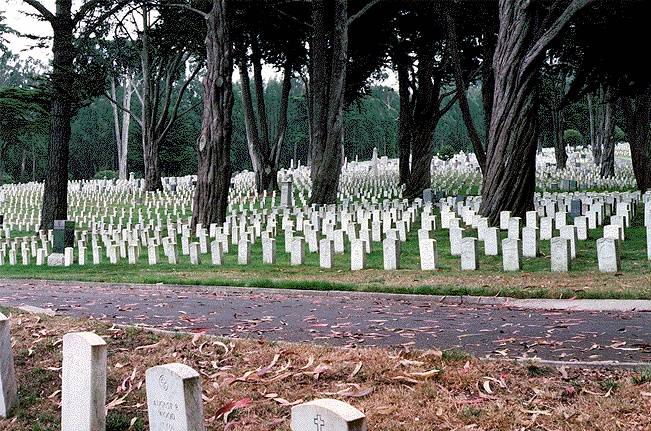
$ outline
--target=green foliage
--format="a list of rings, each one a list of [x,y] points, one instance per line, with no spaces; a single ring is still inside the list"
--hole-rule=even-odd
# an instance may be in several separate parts
[[[584,138],[582,134],[578,130],[574,129],[568,129],[563,131],[563,140],[566,146],[578,146],[584,144]]]
[[[105,179],[103,180],[117,179],[119,174],[115,171],[111,170],[103,170],[95,173],[93,179]]]
[[[624,132],[619,126],[615,126],[615,128],[613,134],[613,138],[615,142],[622,142],[627,140],[626,136]]]
[[[553,371],[553,368],[545,365],[541,365],[534,363],[530,363],[527,367],[527,371],[530,377],[540,377],[548,375]]]
[[[132,427],[131,423],[131,419],[122,414],[113,411],[109,411],[106,417],[106,431],[144,431],[144,426],[142,420],[137,417]]]
[[[651,383],[651,367],[644,369],[640,371],[639,375],[633,377],[632,379],[632,383],[636,385],[641,385],[647,383]]]
[[[441,147],[438,152],[438,157],[442,159],[443,160],[450,160],[457,152],[451,145],[447,144],[446,144],[442,146]]]
[[[460,349],[454,348],[453,349],[442,351],[442,360],[450,362],[456,362],[469,360],[472,356],[470,354]]]
[[[600,382],[600,385],[601,389],[607,392],[612,392],[616,390],[620,387],[620,383],[617,380],[609,378]]]

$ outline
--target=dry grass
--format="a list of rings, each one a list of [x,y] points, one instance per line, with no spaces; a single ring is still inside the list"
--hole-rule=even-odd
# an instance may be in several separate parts
[[[147,430],[144,383],[145,368],[169,362],[184,362],[202,374],[206,423],[209,430],[288,430],[289,404],[321,397],[341,398],[367,413],[370,430],[571,430],[651,430],[651,384],[636,371],[608,370],[557,369],[524,364],[483,362],[456,354],[443,354],[438,351],[393,351],[378,349],[343,349],[294,344],[220,340],[198,334],[194,337],[161,335],[134,329],[115,328],[96,321],[83,321],[60,317],[48,318],[12,312],[15,359],[20,389],[21,403],[12,419],[0,421],[0,429],[11,431],[59,430],[61,339],[66,332],[92,330],[106,339],[109,350],[108,401],[110,405],[107,431]],[[216,412],[229,403],[248,398],[252,401],[247,406],[235,410],[225,419]]]

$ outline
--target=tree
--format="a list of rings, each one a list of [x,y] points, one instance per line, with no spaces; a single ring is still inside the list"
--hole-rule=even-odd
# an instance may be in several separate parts
[[[410,199],[421,197],[424,190],[431,186],[431,163],[434,145],[434,135],[439,121],[456,103],[457,93],[465,95],[465,89],[459,92],[455,89],[447,89],[445,84],[452,80],[451,71],[452,44],[448,43],[445,15],[439,16],[435,15],[436,8],[434,4],[421,3],[413,6],[403,13],[397,25],[399,39],[394,42],[393,61],[398,73],[400,101],[399,136],[400,182],[406,185],[405,196]],[[455,55],[461,56],[457,43]],[[466,75],[459,78],[465,83]],[[453,27],[452,33],[456,38],[456,31]],[[460,70],[462,60],[458,58]]]
[[[352,62],[356,66],[350,68],[350,82],[347,86],[347,77],[349,70],[349,27],[381,0],[369,0],[362,7],[349,17],[347,0],[313,0],[312,5],[312,21],[311,26],[309,76],[310,76],[308,109],[310,121],[310,135],[312,192],[309,204],[334,204],[337,200],[337,192],[343,156],[344,130],[344,110],[347,101],[352,101],[359,93],[369,76],[376,68],[378,55],[359,58]]]
[[[54,14],[38,0],[22,0],[36,11],[37,16],[51,25],[53,31],[51,87],[51,133],[48,151],[48,160],[41,215],[41,229],[51,229],[55,219],[67,219],[67,195],[69,144],[71,131],[71,120],[74,114],[75,105],[80,101],[74,87],[76,81],[75,61],[83,56],[84,52],[80,45],[87,44],[109,17],[123,7],[130,0],[87,0],[74,14],[72,10],[72,0],[56,0],[56,9]]]
[[[334,0],[332,18],[328,16],[328,10],[331,2],[324,0],[315,0],[312,4],[312,24],[313,28],[310,46],[310,77],[311,145],[312,165],[311,169],[312,189],[310,204],[336,204],[342,156],[344,96],[348,53],[348,23],[347,0]],[[333,25],[328,24],[331,18]]]
[[[277,174],[279,167],[281,150],[285,139],[289,101],[294,71],[300,64],[305,55],[304,38],[301,30],[306,26],[288,26],[287,18],[279,12],[281,5],[256,2],[249,6],[245,5],[241,19],[244,30],[236,44],[238,48],[238,66],[242,88],[242,100],[248,148],[256,180],[256,188],[259,193],[265,190],[270,191],[277,189]],[[262,76],[263,61],[268,64],[275,64],[282,72],[282,89],[276,110],[277,114],[275,128],[271,122],[267,107],[265,87]],[[253,87],[250,83],[249,64],[253,71]]]
[[[35,150],[34,143],[36,139],[35,135],[44,134],[43,126],[47,123],[48,118],[47,109],[47,100],[43,93],[37,90],[14,87],[0,87],[0,110],[3,114],[0,118],[0,184],[6,174],[5,162],[7,158],[7,154],[11,147],[20,147],[21,156],[19,180],[25,178],[27,153],[31,149],[32,160],[35,161]],[[28,140],[31,144],[28,149]]]
[[[622,103],[623,107],[624,121],[627,132],[627,136],[631,151],[633,168],[638,190],[644,192],[651,189],[651,134],[650,130],[651,116],[651,86],[644,91],[634,96],[629,96],[624,98]]]
[[[487,165],[482,192],[481,214],[493,224],[497,223],[501,211],[507,210],[516,216],[524,216],[525,212],[533,208],[533,196],[535,188],[535,159],[538,137],[536,114],[538,107],[537,89],[539,83],[540,69],[548,47],[561,33],[578,13],[595,0],[572,0],[554,3],[554,7],[546,8],[542,2],[533,3],[527,0],[499,0],[499,30],[493,62],[495,80],[487,149]]]
[[[198,159],[197,182],[194,196],[192,224],[194,228],[199,223],[206,226],[212,223],[224,224],[226,216],[231,175],[230,156],[231,145],[233,96],[232,85],[233,62],[229,18],[230,20],[230,3],[226,0],[213,0],[212,10],[206,15],[207,31],[205,42],[207,55],[206,60],[207,69],[204,81],[204,108],[201,135],[198,142]]]
[[[121,107],[117,104],[118,97],[117,92],[118,82],[118,78],[114,77],[111,78],[111,103],[113,115],[118,165],[118,177],[123,180],[127,178],[127,165],[128,155],[129,133],[131,114],[131,100],[134,90],[133,78],[130,73],[126,72],[122,78],[122,103]]]
[[[110,92],[107,96],[112,108],[114,131],[117,154],[118,179],[127,180],[128,168],[128,156],[130,129],[132,114],[132,97],[139,84],[135,78],[138,71],[138,59],[133,44],[133,39],[121,37],[116,34],[113,41],[109,43],[107,55],[112,65],[112,72],[109,78],[109,86]],[[116,33],[125,27],[121,25],[116,27]],[[118,100],[121,95],[122,101]]]
[[[179,18],[180,12],[163,0],[156,11],[160,15],[152,21],[152,4],[143,0],[140,12],[142,23],[138,42],[141,65],[140,91],[136,93],[141,105],[141,116],[136,120],[141,129],[144,169],[145,191],[154,191],[162,189],[160,166],[160,146],[178,118],[186,114],[190,110],[180,111],[181,102],[186,91],[203,66],[202,61],[197,61],[190,73],[185,73],[186,66],[193,55],[192,47],[189,42],[192,38],[187,36],[187,32],[178,27],[180,22],[188,22]]]

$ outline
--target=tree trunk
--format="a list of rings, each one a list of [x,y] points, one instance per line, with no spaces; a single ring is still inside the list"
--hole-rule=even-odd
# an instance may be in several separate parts
[[[627,135],[631,151],[633,169],[638,189],[643,193],[651,188],[651,136],[649,124],[651,120],[651,88],[642,93],[634,97],[625,98],[623,102],[624,119],[626,126]]]
[[[249,76],[246,61],[243,53],[239,66],[240,78],[242,90],[242,100],[248,149],[255,177],[255,182],[258,193],[261,193],[265,184],[264,171],[265,162],[264,145],[260,140],[261,138],[259,134],[256,116],[254,110],[250,86]]]
[[[27,151],[24,147],[22,150],[21,160],[20,177],[20,182],[25,181],[26,168],[27,158]]]
[[[533,208],[533,197],[535,189],[535,158],[538,135],[537,115],[539,102],[537,96],[540,67],[548,47],[568,24],[576,13],[595,0],[571,0],[564,9],[554,8],[544,11],[549,15],[545,17],[538,16],[544,10],[535,8],[529,0],[499,0],[499,31],[493,61],[495,81],[487,151],[487,167],[482,190],[482,203],[479,211],[494,225],[499,221],[501,211],[510,210],[514,216],[524,217],[525,212]],[[540,28],[540,24],[549,24],[547,28]]]
[[[410,93],[409,60],[403,47],[397,44],[394,50],[394,62],[398,71],[399,100],[400,108],[398,120],[398,146],[399,168],[399,181],[401,185],[406,185],[411,175],[410,169],[411,139],[413,116],[413,108],[412,99]]]
[[[271,182],[268,187],[269,190],[274,190],[278,189],[277,175],[280,165],[280,157],[286,134],[288,122],[288,112],[289,100],[292,84],[292,68],[290,63],[287,59],[283,77],[283,84],[279,109],[279,116],[276,131],[275,141],[271,153],[271,164],[272,169],[271,178]]]
[[[553,134],[556,165],[557,170],[565,170],[568,156],[567,155],[565,143],[563,139],[563,112],[559,104],[555,104],[552,108],[552,116]]]
[[[127,74],[124,76],[123,95],[122,108],[120,109],[117,104],[117,87],[115,78],[111,80],[111,96],[112,100],[110,102],[112,107],[114,120],[114,129],[117,151],[117,155],[118,175],[121,180],[126,180],[128,174],[127,170],[128,150],[130,121],[131,117],[130,112],[133,89],[131,75]],[[120,121],[120,111],[122,111],[122,118]]]
[[[471,140],[476,157],[482,173],[485,171],[486,163],[486,156],[484,148],[472,118],[466,94],[467,89],[461,63],[461,55],[458,43],[458,38],[455,21],[451,14],[447,11],[446,16],[447,20],[450,49],[450,53],[453,64],[454,76],[458,101],[468,136]]]
[[[482,102],[484,117],[484,137],[486,142],[488,142],[488,136],[492,114],[492,107],[494,95],[494,82],[493,58],[495,53],[496,43],[497,23],[489,22],[483,30],[482,39],[482,52],[483,62],[481,70],[482,90]]]
[[[227,6],[227,0],[213,0],[212,10],[207,18],[207,34],[206,38],[207,68],[204,80],[204,108],[201,134],[198,144],[198,163],[197,184],[194,195],[192,224],[193,228],[199,223],[207,226],[212,223],[224,224],[226,218],[231,175],[230,154],[231,149],[233,97],[232,86],[233,60]]]
[[[554,128],[554,146],[555,152],[556,166],[557,170],[564,170],[566,167],[568,157],[564,140],[562,134],[563,134],[562,130],[556,130],[557,125],[555,123]],[[559,116],[561,114],[556,114]]]
[[[337,193],[341,168],[342,152],[344,95],[348,54],[348,45],[347,0],[334,0],[334,22],[332,31],[328,30],[326,11],[330,2],[326,0],[314,0],[312,7],[313,27],[312,38],[310,46],[311,62],[312,136],[312,165],[311,169],[312,189],[310,204],[335,204],[337,200]],[[330,33],[331,46],[326,48],[326,38]]]
[[[431,187],[431,165],[433,154],[433,143],[436,127],[441,117],[450,107],[452,103],[448,103],[447,108],[440,108],[441,101],[440,96],[442,77],[445,67],[439,66],[438,72],[435,76],[435,50],[433,38],[424,37],[417,49],[418,61],[418,71],[416,72],[418,84],[413,111],[412,124],[419,126],[413,128],[410,134],[411,140],[411,151],[412,157],[410,175],[405,192],[405,197],[410,200],[421,197],[424,190]]]
[[[260,54],[256,53],[252,58],[258,114],[257,119],[254,110],[249,77],[246,60],[243,54],[239,64],[240,78],[242,85],[242,99],[248,148],[255,176],[256,189],[259,194],[265,191],[271,192],[278,188],[277,176],[280,158],[280,152],[284,140],[287,123],[288,100],[291,89],[291,66],[288,61],[284,68],[283,84],[280,103],[276,137],[273,145],[271,144],[265,104],[264,100],[265,96],[262,78],[262,66]],[[257,53],[257,47],[252,50]]]
[[[53,90],[51,97],[51,135],[48,150],[48,158],[44,189],[40,228],[45,230],[53,228],[54,220],[63,220],[67,219],[68,160],[71,131],[72,107],[72,88],[74,79],[72,75],[74,55],[73,34],[74,25],[71,15],[71,0],[57,1],[57,16],[52,24],[54,33],[53,44],[53,70],[51,75]]]
[[[148,32],[149,26],[149,10],[147,5],[143,5],[143,23],[141,55],[142,73],[142,117],[141,121],[144,171],[144,182],[145,190],[150,192],[155,191],[162,190],[162,184],[161,175],[159,167],[159,151],[160,141],[157,137],[155,132],[154,109],[154,92],[151,69],[151,57]]]
[[[601,164],[600,174],[602,178],[610,178],[614,176],[614,151],[615,143],[613,138],[614,126],[612,92],[609,88],[605,90],[602,111],[602,122],[600,125],[600,141],[601,155],[600,166]]]
[[[523,64],[529,52],[528,43],[532,32],[533,18],[523,0],[500,0],[500,28],[493,61],[495,83],[490,124],[488,135],[487,164],[482,193],[481,214],[489,219],[490,224],[495,225],[498,221],[501,210],[510,210],[514,216],[524,217],[525,212],[533,208],[533,195],[535,188],[535,158],[538,133],[537,115],[538,107],[537,95],[540,59],[536,59],[535,63],[526,69]]]
[[[589,139],[590,147],[593,153],[593,157],[596,164],[598,159],[597,158],[595,152],[596,145],[595,128],[594,109],[592,101],[592,97],[589,93],[586,97],[587,97],[588,110],[589,122]]]

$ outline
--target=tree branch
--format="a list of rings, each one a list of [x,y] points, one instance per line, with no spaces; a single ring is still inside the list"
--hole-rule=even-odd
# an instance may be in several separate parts
[[[22,0],[26,3],[31,6],[38,11],[42,18],[52,23],[56,19],[55,15],[51,12],[42,4],[37,0]]]
[[[577,13],[584,8],[596,1],[594,0],[572,0],[571,2],[545,33],[538,39],[528,52],[524,60],[522,69],[525,70],[539,58],[549,45],[559,34]]]
[[[383,0],[372,0],[363,7],[360,11],[353,15],[348,18],[347,25],[349,26],[358,18],[368,11],[370,9],[377,4]]]
[[[131,110],[125,108],[116,100],[110,95],[106,92],[105,91],[104,95],[111,103],[111,104],[115,106],[120,110],[130,115],[139,125],[142,129],[143,125],[141,119],[136,116]]]

